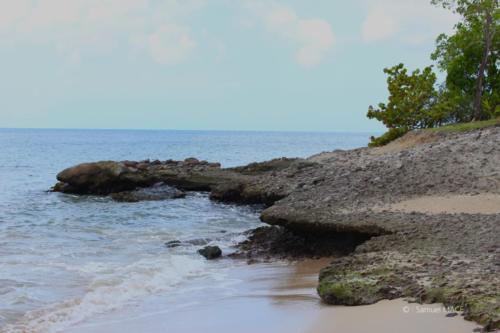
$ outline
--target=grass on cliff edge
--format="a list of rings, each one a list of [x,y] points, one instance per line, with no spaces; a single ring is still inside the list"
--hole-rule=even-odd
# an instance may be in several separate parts
[[[464,132],[484,128],[495,126],[500,126],[500,117],[497,118],[483,121],[476,121],[465,123],[459,123],[447,125],[439,127],[417,130],[408,132],[408,131],[402,128],[395,128],[389,129],[386,133],[381,136],[376,138],[372,136],[372,139],[368,146],[371,147],[380,147],[385,146],[400,138],[405,136],[407,133],[420,132],[420,131],[430,133],[447,133]]]
[[[464,132],[467,131],[484,128],[494,126],[500,126],[500,116],[499,118],[482,121],[477,121],[465,123],[461,123],[453,124],[435,128],[425,129],[428,131],[438,133]]]

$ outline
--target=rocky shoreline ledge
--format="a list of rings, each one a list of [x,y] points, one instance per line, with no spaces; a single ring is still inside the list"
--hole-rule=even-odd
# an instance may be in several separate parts
[[[500,127],[490,127],[462,133],[413,132],[385,147],[323,153],[306,159],[280,159],[234,168],[223,168],[218,164],[190,158],[183,161],[109,161],[81,164],[58,173],[54,191],[77,194],[112,195],[113,199],[124,201],[155,200],[182,197],[185,191],[208,191],[212,200],[242,204],[264,204],[261,220],[278,228],[256,230],[240,250],[249,257],[264,253],[258,248],[284,256],[288,253],[294,256],[318,256],[335,253],[339,257],[320,272],[318,292],[325,303],[351,305],[371,304],[383,299],[407,298],[420,302],[439,302],[463,310],[466,319],[476,321],[490,330],[500,329]],[[420,202],[433,202],[433,209]]]

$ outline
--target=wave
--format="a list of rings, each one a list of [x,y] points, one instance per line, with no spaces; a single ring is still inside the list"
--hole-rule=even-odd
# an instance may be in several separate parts
[[[170,290],[180,284],[186,279],[204,274],[206,264],[202,260],[179,255],[171,256],[146,258],[129,265],[116,269],[108,274],[100,275],[91,282],[86,293],[81,297],[55,304],[45,309],[28,312],[23,318],[19,324],[9,326],[3,329],[4,333],[54,333],[63,331],[96,315],[113,311],[123,308],[146,296]]]

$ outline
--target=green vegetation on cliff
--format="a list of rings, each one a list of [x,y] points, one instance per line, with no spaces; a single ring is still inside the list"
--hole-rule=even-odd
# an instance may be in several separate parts
[[[500,117],[496,118],[482,121],[469,122],[465,123],[460,123],[452,124],[440,127],[432,128],[428,129],[428,131],[436,132],[441,133],[462,132],[494,126],[500,126]]]
[[[440,34],[436,41],[436,51],[430,56],[437,64],[437,68],[446,74],[445,82],[436,85],[437,77],[431,65],[422,70],[418,69],[409,74],[403,63],[383,70],[388,76],[389,103],[380,103],[377,108],[370,106],[367,115],[371,119],[381,120],[390,131],[378,138],[372,138],[371,146],[382,146],[414,129],[433,128],[448,124],[453,124],[492,119],[500,116],[500,32],[499,28],[500,12],[497,0],[432,0],[433,4],[448,8],[461,16],[460,22],[456,24],[453,35]]]

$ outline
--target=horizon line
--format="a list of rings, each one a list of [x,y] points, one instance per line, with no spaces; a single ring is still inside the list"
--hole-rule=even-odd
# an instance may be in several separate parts
[[[158,128],[159,129],[151,128],[93,128],[81,127],[83,128],[71,127],[66,128],[64,127],[0,127],[0,130],[73,130],[90,131],[94,130],[111,131],[167,131],[190,132],[254,132],[289,133],[320,133],[343,134],[373,134],[382,133],[382,131],[356,131],[334,130],[292,130],[268,129],[264,130],[254,129],[180,129]]]

